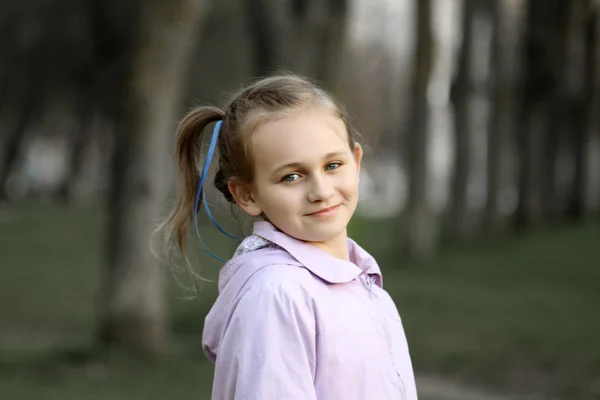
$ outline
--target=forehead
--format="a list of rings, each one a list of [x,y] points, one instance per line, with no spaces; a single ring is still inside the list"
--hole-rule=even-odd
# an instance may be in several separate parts
[[[322,108],[310,108],[302,111],[295,112],[260,126],[253,134],[250,141],[251,151],[257,167],[276,167],[282,164],[294,162],[308,162],[319,160],[326,154],[337,151],[346,151],[351,152],[348,142],[348,134],[344,122],[330,110]]]

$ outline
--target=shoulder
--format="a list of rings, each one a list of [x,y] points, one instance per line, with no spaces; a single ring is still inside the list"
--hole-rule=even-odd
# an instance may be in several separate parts
[[[238,298],[236,306],[233,311],[232,320],[236,320],[253,329],[267,329],[271,331],[282,329],[297,329],[301,328],[307,332],[316,333],[316,322],[322,302],[318,287],[304,268],[296,265],[282,264],[270,264],[257,271],[246,283]]]
[[[300,302],[307,305],[317,303],[319,298],[323,296],[327,290],[324,283],[313,275],[304,265],[280,248],[264,248],[253,252],[242,255],[244,267],[249,274],[240,293],[240,300],[245,301],[256,299],[286,302]]]
[[[323,282],[313,276],[301,263],[290,263],[282,261],[262,266],[248,281],[246,286],[249,290],[262,293],[266,295],[271,294],[286,298],[306,299],[318,296],[323,290]]]

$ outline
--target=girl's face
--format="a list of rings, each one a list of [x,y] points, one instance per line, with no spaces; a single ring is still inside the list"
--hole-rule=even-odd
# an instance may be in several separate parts
[[[261,126],[252,135],[250,144],[255,164],[254,182],[245,188],[229,184],[240,206],[249,214],[255,216],[264,214],[268,220],[280,230],[297,239],[310,242],[322,242],[331,241],[346,235],[346,228],[357,206],[360,163],[363,149],[357,144],[352,150],[348,143],[348,133],[342,120],[327,109],[313,107],[290,114]]]

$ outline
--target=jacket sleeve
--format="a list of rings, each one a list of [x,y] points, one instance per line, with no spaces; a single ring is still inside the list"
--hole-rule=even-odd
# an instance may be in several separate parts
[[[316,399],[314,385],[316,333],[314,313],[310,297],[306,291],[296,282],[267,282],[251,288],[241,296],[221,340],[215,365],[215,373],[212,400],[263,400],[290,399],[307,400]]]

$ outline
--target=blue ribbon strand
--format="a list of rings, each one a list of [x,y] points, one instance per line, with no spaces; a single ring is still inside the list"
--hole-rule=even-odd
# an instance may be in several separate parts
[[[205,209],[210,220],[213,224],[221,233],[230,238],[239,241],[239,239],[225,231],[216,221],[207,203],[204,187],[208,173],[208,170],[216,149],[216,146],[223,120],[219,120],[214,127],[213,133],[205,161],[201,173],[196,194],[194,210],[194,223],[197,236],[202,246],[207,253],[214,258],[224,263],[228,261],[221,258],[211,252],[201,238],[198,225],[198,210],[201,196]]]

